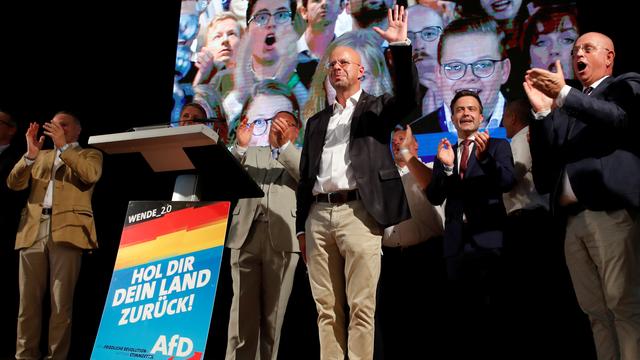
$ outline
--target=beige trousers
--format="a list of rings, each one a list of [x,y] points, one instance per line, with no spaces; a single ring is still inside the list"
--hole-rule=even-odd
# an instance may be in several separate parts
[[[17,325],[16,359],[40,359],[39,347],[42,322],[42,303],[48,280],[50,288],[50,300],[51,312],[49,323],[48,354],[44,359],[66,359],[70,348],[73,301],[75,288],[81,266],[82,250],[73,246],[54,243],[50,237],[50,216],[42,216],[37,240],[31,247],[20,250],[19,259],[19,284],[20,302]]]
[[[276,360],[277,356],[281,330],[288,301],[292,290],[296,266],[300,255],[296,253],[278,251],[273,248],[269,238],[268,223],[255,221],[241,250],[231,249],[231,271],[233,287],[233,293],[228,332],[228,341],[226,355],[226,360]]]
[[[369,360],[373,358],[374,320],[376,301],[376,291],[381,265],[381,242],[383,230],[366,210],[361,201],[353,201],[345,204],[335,205],[324,203],[313,204],[306,222],[306,245],[309,279],[318,314],[318,324],[322,360],[344,360],[346,353],[350,360]],[[349,320],[345,318],[347,304],[349,308]]]
[[[599,360],[611,359],[634,360],[640,359],[640,216],[623,209],[615,211],[585,211],[568,219],[565,247],[566,260],[579,304],[590,320],[598,357]]]

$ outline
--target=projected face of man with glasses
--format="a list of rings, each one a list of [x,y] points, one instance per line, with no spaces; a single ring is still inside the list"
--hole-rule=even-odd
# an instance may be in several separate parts
[[[500,97],[500,87],[508,80],[510,69],[510,62],[508,58],[503,59],[497,34],[489,32],[471,32],[453,34],[441,39],[442,43],[439,70],[436,75],[444,104],[450,104],[455,94],[461,90],[468,90],[476,92],[479,96],[484,107],[483,115],[486,121],[491,118]],[[487,125],[482,123],[481,127]]]
[[[269,146],[269,135],[273,119],[277,113],[283,111],[293,113],[294,109],[292,103],[287,97],[280,95],[274,95],[260,94],[255,96],[247,109],[245,117],[247,120],[247,127],[253,124],[253,131],[249,146]]]
[[[407,8],[408,16],[408,36],[411,41],[413,51],[412,56],[418,72],[420,83],[427,88],[435,90],[435,75],[437,67],[437,47],[443,28],[443,21],[440,15],[434,10],[428,7],[420,5],[415,5]]]
[[[252,53],[255,60],[265,66],[275,63],[279,58],[277,48],[278,40],[284,38],[285,32],[293,32],[292,19],[292,13],[290,8],[289,1],[277,0],[258,0],[253,7],[251,16],[248,21],[248,28],[252,41]]]

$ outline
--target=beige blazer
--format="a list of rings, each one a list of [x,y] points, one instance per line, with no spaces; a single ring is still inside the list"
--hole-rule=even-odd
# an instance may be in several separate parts
[[[98,248],[91,201],[95,184],[100,178],[102,171],[102,153],[94,149],[84,149],[77,147],[67,149],[60,156],[64,163],[56,171],[55,178],[52,205],[51,228],[52,241],[66,243],[84,249]],[[28,248],[36,241],[42,210],[42,205],[51,176],[56,150],[44,150],[39,153],[32,166],[28,166],[24,157],[16,164],[7,179],[7,186],[14,190],[22,190],[28,187],[31,179],[31,191],[26,205],[22,212],[15,245],[16,249]]]
[[[269,220],[269,233],[272,245],[277,251],[292,252],[299,252],[299,247],[295,232],[296,202],[296,193],[299,175],[300,150],[290,143],[275,161],[271,156],[271,151],[269,147],[249,147],[241,160],[245,169],[263,190],[266,195],[262,198],[240,199],[234,210],[226,246],[233,249],[239,249],[243,246],[260,205],[266,209]],[[236,157],[240,158],[234,147],[232,151]]]

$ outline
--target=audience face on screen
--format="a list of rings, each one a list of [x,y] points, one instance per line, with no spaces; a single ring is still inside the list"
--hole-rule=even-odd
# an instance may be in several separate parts
[[[507,20],[514,19],[518,13],[519,9],[522,4],[522,0],[480,0],[480,4],[486,13],[491,17],[497,20]]]
[[[255,122],[252,138],[248,146],[269,146],[269,137],[272,120],[278,112],[285,111],[293,113],[294,109],[290,101],[287,97],[280,95],[257,94],[253,99],[248,108],[246,113],[247,121],[247,126]]]
[[[348,9],[352,17],[356,22],[359,28],[367,28],[378,23],[379,22],[386,19],[388,9],[393,7],[395,3],[395,0],[350,0],[349,2]]]
[[[546,23],[539,22],[532,24],[535,28],[529,48],[529,54],[531,61],[531,67],[541,68],[556,72],[555,61],[560,60],[565,77],[570,79],[574,77],[571,59],[571,51],[578,36],[578,32],[575,19],[569,15],[565,15],[556,19],[548,19],[551,21]]]
[[[214,61],[226,64],[233,58],[240,39],[241,30],[239,24],[234,19],[226,18],[217,21],[209,27],[207,34],[207,39],[205,49],[211,53]]]
[[[312,29],[312,31],[321,31],[326,28],[335,23],[339,14],[343,11],[343,0],[307,0],[306,5],[301,7],[300,10],[302,17],[307,21],[308,27]]]
[[[278,50],[278,39],[283,39],[285,34],[289,32],[293,32],[293,26],[291,20],[292,15],[289,2],[281,0],[258,0],[253,7],[248,29],[251,39],[252,52],[254,60],[264,65],[271,65],[278,61],[279,57]]]
[[[440,36],[444,27],[442,18],[435,10],[421,5],[415,5],[408,8],[408,35],[412,43],[413,59],[416,66],[421,84],[426,87],[433,89],[435,85],[435,74],[438,65],[437,60],[437,47]]]
[[[479,96],[484,107],[484,116],[489,118],[495,107],[499,97],[500,88],[508,79],[510,71],[510,59],[502,59],[499,40],[498,36],[494,33],[470,32],[472,33],[452,34],[440,40],[444,42],[441,50],[439,70],[436,75],[444,104],[450,104],[455,94],[461,90],[468,90],[476,92]],[[453,71],[457,69],[457,76],[465,74],[458,79],[451,79]]]
[[[191,125],[195,124],[194,120],[199,119],[199,120],[206,119],[207,117],[203,109],[196,106],[190,105],[185,105],[182,110],[180,114],[179,122],[179,126]]]

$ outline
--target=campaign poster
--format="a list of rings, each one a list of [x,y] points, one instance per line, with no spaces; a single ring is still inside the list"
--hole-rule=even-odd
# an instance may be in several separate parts
[[[100,325],[91,358],[95,360],[108,359],[187,359],[192,360],[203,359],[211,319],[223,250],[229,211],[230,202],[202,203],[188,202],[136,201],[129,204],[113,274]]]

